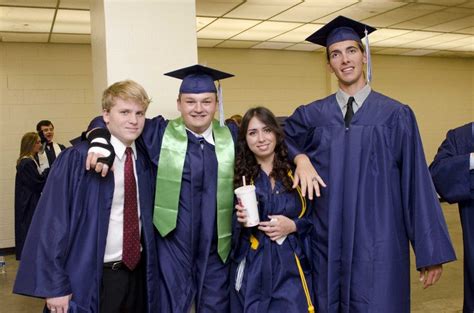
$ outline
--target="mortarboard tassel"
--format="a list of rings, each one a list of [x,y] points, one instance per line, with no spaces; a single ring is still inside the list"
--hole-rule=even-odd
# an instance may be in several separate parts
[[[367,83],[370,83],[372,79],[372,71],[371,60],[371,56],[369,42],[368,33],[367,29],[364,30],[365,36],[366,55],[367,57]]]
[[[218,99],[219,118],[220,126],[223,127],[225,126],[225,119],[223,106],[223,102],[222,89],[220,83],[220,81],[218,81],[217,95]]]

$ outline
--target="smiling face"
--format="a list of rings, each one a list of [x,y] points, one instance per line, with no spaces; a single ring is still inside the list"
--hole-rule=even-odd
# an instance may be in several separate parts
[[[177,107],[187,128],[199,135],[209,128],[214,117],[214,115],[217,109],[217,97],[215,93],[209,92],[204,93],[195,94],[185,93],[181,94],[177,102]]]
[[[330,69],[336,76],[338,78],[339,86],[342,90],[346,91],[349,89],[361,90],[365,85],[365,80],[363,70],[364,65],[367,61],[366,55],[359,46],[358,42],[351,40],[347,40],[334,43],[328,47],[329,65]]]
[[[45,126],[41,126],[41,130],[39,131],[42,131],[44,135],[47,140],[48,144],[49,143],[53,141],[54,133],[54,126],[52,124]]]
[[[103,118],[111,134],[121,141],[124,145],[128,146],[132,144],[134,140],[136,140],[142,132],[145,121],[145,110],[143,104],[131,99],[127,100],[116,97],[113,100],[114,104],[108,111],[104,109]]]
[[[272,129],[267,125],[262,122],[254,115],[249,122],[246,134],[246,141],[249,148],[254,154],[256,159],[260,163],[265,160],[269,159],[273,160],[276,145],[277,141],[276,136]]]

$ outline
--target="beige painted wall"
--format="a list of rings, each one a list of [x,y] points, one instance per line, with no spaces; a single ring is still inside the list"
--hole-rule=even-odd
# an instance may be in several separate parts
[[[2,151],[0,155],[0,248],[13,246],[14,241],[13,212],[15,161],[19,151],[19,143],[23,133],[34,130],[37,121],[44,118],[52,120],[56,128],[56,138],[58,142],[67,143],[69,139],[77,135],[98,112],[98,104],[93,104],[92,87],[91,50],[89,45],[55,45],[0,43],[0,147]],[[231,49],[215,49],[201,48],[199,52],[199,62],[232,73],[237,77],[222,81],[226,116],[243,112],[250,107],[260,105],[268,106],[278,115],[289,115],[299,104],[305,104],[329,94],[331,89],[331,77],[326,70],[326,60],[322,53],[282,51]],[[417,116],[428,160],[432,159],[440,142],[449,128],[474,120],[474,59],[464,59],[382,56],[375,55],[374,59],[374,89],[411,105]]]
[[[68,146],[70,139],[77,136],[86,127],[92,116],[98,114],[98,106],[92,103],[91,51],[89,45],[60,45],[0,43],[0,148],[2,152],[0,156],[0,248],[14,246],[14,192],[15,166],[19,151],[19,146],[22,135],[29,131],[35,131],[36,123],[42,119],[48,119],[52,121],[55,127],[55,140]]]

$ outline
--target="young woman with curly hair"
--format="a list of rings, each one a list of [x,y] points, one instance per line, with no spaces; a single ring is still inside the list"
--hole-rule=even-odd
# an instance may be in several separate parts
[[[236,221],[234,231],[233,262],[231,266],[231,302],[232,312],[258,313],[309,312],[312,308],[311,300],[310,271],[308,259],[309,235],[312,229],[306,209],[306,202],[299,191],[292,188],[292,173],[290,164],[287,159],[287,152],[282,131],[273,113],[266,108],[259,107],[248,110],[243,118],[237,143],[234,187],[242,186],[242,176],[245,176],[247,183],[255,185],[260,218],[258,227],[249,228],[245,227],[247,216],[244,206],[236,204]]]

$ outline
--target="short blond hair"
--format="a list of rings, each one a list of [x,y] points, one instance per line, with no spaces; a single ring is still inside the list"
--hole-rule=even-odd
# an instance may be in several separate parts
[[[123,100],[132,100],[142,105],[144,110],[146,111],[151,100],[143,87],[139,84],[132,80],[123,80],[115,83],[111,85],[103,92],[102,101],[102,109],[108,112],[115,105],[114,100],[115,98],[119,98]]]

